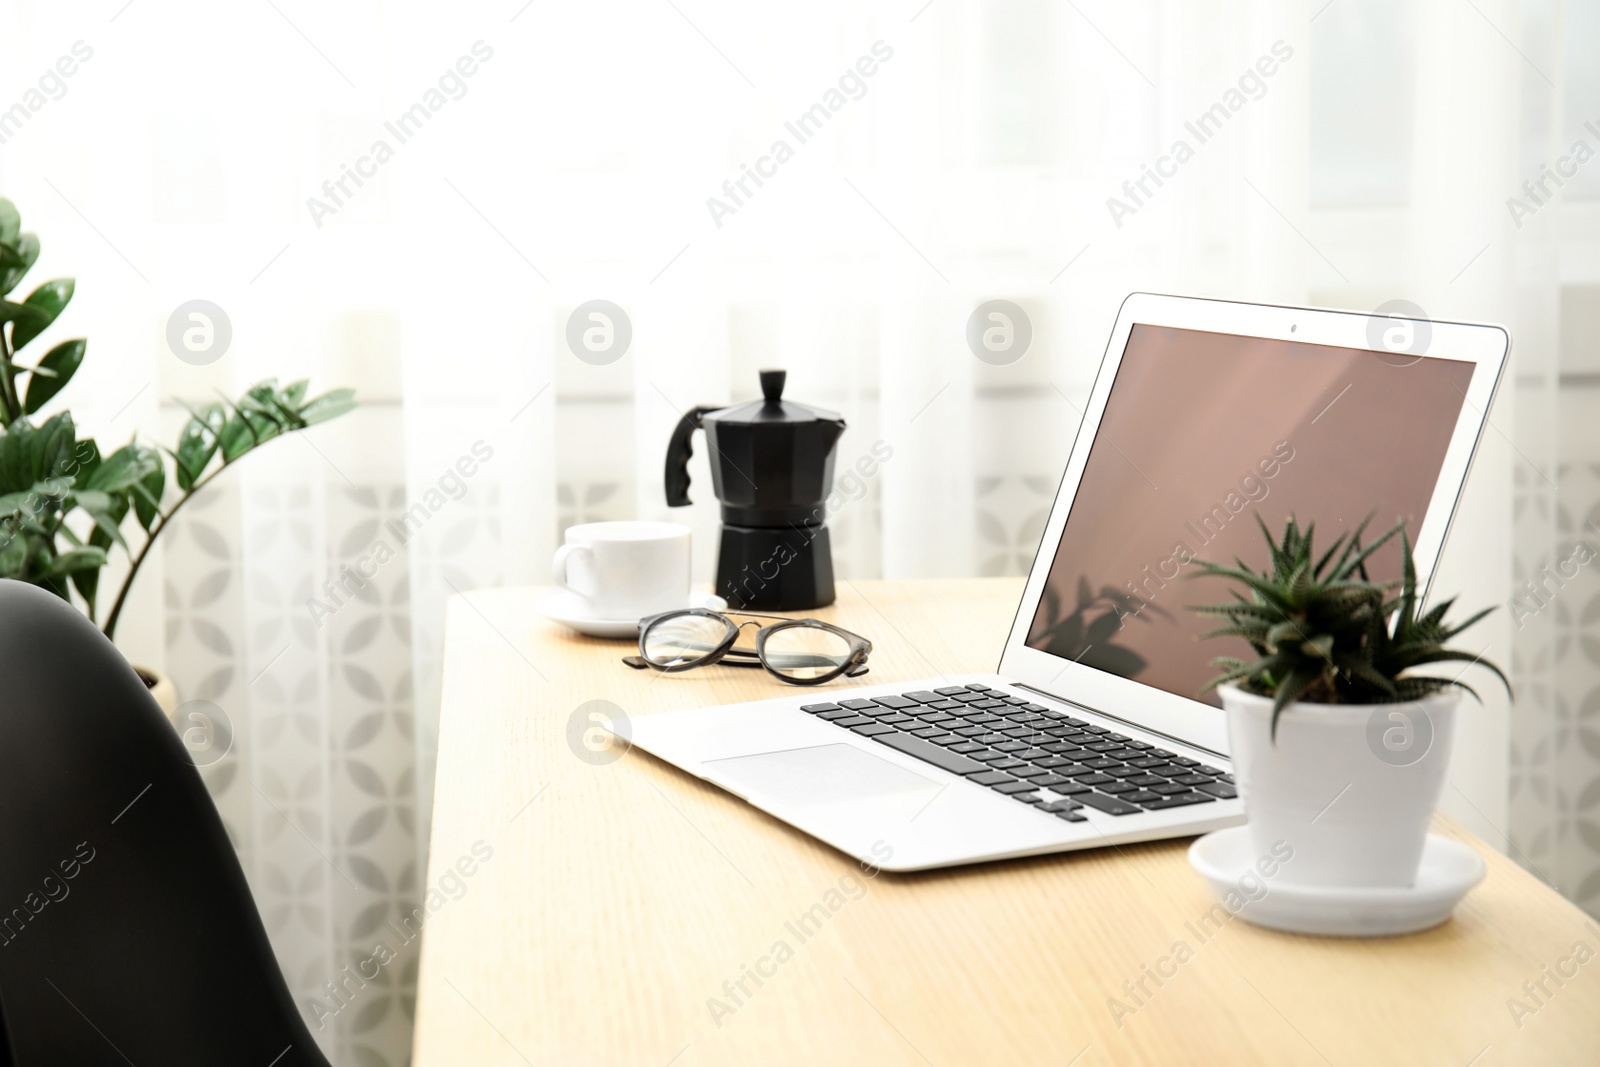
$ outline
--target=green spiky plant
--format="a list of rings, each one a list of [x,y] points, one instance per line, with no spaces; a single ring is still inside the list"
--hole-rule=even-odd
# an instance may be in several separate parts
[[[11,201],[0,198],[0,576],[39,585],[70,601],[75,590],[91,619],[96,618],[100,574],[114,545],[128,553],[131,563],[101,628],[112,638],[129,590],[162,530],[192,497],[244,455],[270,439],[340,416],[354,407],[353,390],[341,389],[309,398],[306,380],[280,387],[274,378],[255,384],[239,399],[194,406],[174,448],[156,449],[134,439],[106,456],[92,438],[79,439],[70,411],[58,412],[36,426],[29,420],[66,387],[83,363],[87,342],[81,338],[61,342],[30,364],[19,362],[19,353],[58,319],[74,294],[74,278],[55,279],[41,284],[21,303],[6,298],[37,260],[41,244],[34,234],[21,232],[20,216]],[[136,551],[125,539],[121,526],[131,510],[146,537]]]
[[[1365,705],[1415,701],[1452,687],[1479,695],[1459,679],[1411,672],[1428,664],[1456,661],[1481,664],[1493,672],[1510,693],[1510,683],[1500,668],[1471,653],[1445,647],[1447,642],[1482,619],[1492,607],[1452,625],[1446,621],[1453,597],[1419,615],[1416,570],[1411,546],[1402,521],[1366,546],[1360,542],[1371,515],[1347,537],[1342,535],[1319,557],[1313,552],[1314,523],[1302,530],[1291,516],[1280,540],[1256,517],[1270,549],[1270,567],[1257,573],[1237,558],[1233,567],[1199,559],[1195,577],[1215,576],[1238,583],[1230,603],[1195,606],[1195,612],[1225,620],[1225,624],[1203,637],[1241,637],[1251,645],[1258,657],[1251,661],[1221,656],[1212,661],[1223,672],[1207,684],[1202,693],[1227,683],[1273,700],[1271,734],[1274,741],[1281,712],[1293,702]],[[1374,552],[1397,535],[1400,539],[1404,573],[1400,582],[1382,584],[1371,581],[1366,564]]]

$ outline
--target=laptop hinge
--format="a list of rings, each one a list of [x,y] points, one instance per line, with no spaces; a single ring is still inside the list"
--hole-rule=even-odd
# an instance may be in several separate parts
[[[1036,693],[1040,696],[1125,725],[1144,732],[1201,752],[1205,752],[1220,759],[1231,762],[1230,756],[1190,740],[1157,730],[1145,724],[1128,719],[1021,682],[1010,682],[1017,688]]]

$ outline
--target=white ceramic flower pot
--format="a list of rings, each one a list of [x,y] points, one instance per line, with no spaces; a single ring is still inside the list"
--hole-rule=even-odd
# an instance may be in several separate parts
[[[1220,690],[1227,717],[1235,773],[1256,854],[1267,854],[1275,842],[1284,841],[1294,848],[1294,862],[1283,867],[1278,881],[1307,885],[1347,887],[1410,887],[1418,869],[1430,822],[1446,777],[1460,691],[1448,690],[1418,702],[1375,705],[1291,704],[1280,717],[1275,745],[1269,736],[1272,700],[1226,686]]]
[[[134,670],[145,683],[151,694],[168,718],[176,725],[176,717],[179,701],[177,688],[169,677],[153,669],[134,665]]]

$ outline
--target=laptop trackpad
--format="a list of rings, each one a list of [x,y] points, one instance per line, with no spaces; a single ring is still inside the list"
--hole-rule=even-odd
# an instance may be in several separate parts
[[[717,778],[725,781],[743,796],[758,796],[790,803],[836,802],[876,797],[922,793],[933,794],[944,788],[942,784],[847,744],[826,745],[706,761],[702,766]]]

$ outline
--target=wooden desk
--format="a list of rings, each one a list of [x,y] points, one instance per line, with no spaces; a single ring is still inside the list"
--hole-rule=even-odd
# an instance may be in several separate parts
[[[1522,987],[1571,954],[1577,941],[1600,953],[1600,926],[1499,853],[1442,818],[1438,829],[1471,843],[1488,861],[1489,875],[1444,927],[1392,941],[1344,941],[1277,934],[1233,920],[1202,943],[1189,928],[1214,902],[1184,859],[1188,839],[916,875],[865,877],[854,862],[730,796],[638,751],[603,766],[581,761],[568,744],[569,717],[586,700],[609,699],[633,717],[664,709],[774,696],[781,684],[759,672],[717,667],[669,677],[622,667],[623,645],[572,637],[533,613],[538,590],[501,590],[450,600],[429,886],[448,881],[445,902],[424,929],[415,1052],[418,1067],[553,1065],[861,1064],[954,1067],[973,1064],[1415,1065],[1586,1064],[1600,1063],[1600,960],[1591,959],[1540,1005]],[[874,640],[871,682],[994,669],[1021,585],[1010,579],[841,584],[839,604],[822,614]],[[1138,1006],[1125,989],[1182,941],[1194,955]],[[788,925],[819,902],[838,904],[826,924],[803,939]],[[494,852],[470,877],[449,878],[451,866],[481,841]],[[732,984],[756,967],[768,972],[736,1008]],[[1135,1012],[1116,1021],[1107,1001],[1115,996]],[[1508,999],[1538,1010],[1515,1020]],[[712,998],[735,1010],[713,1019]]]

